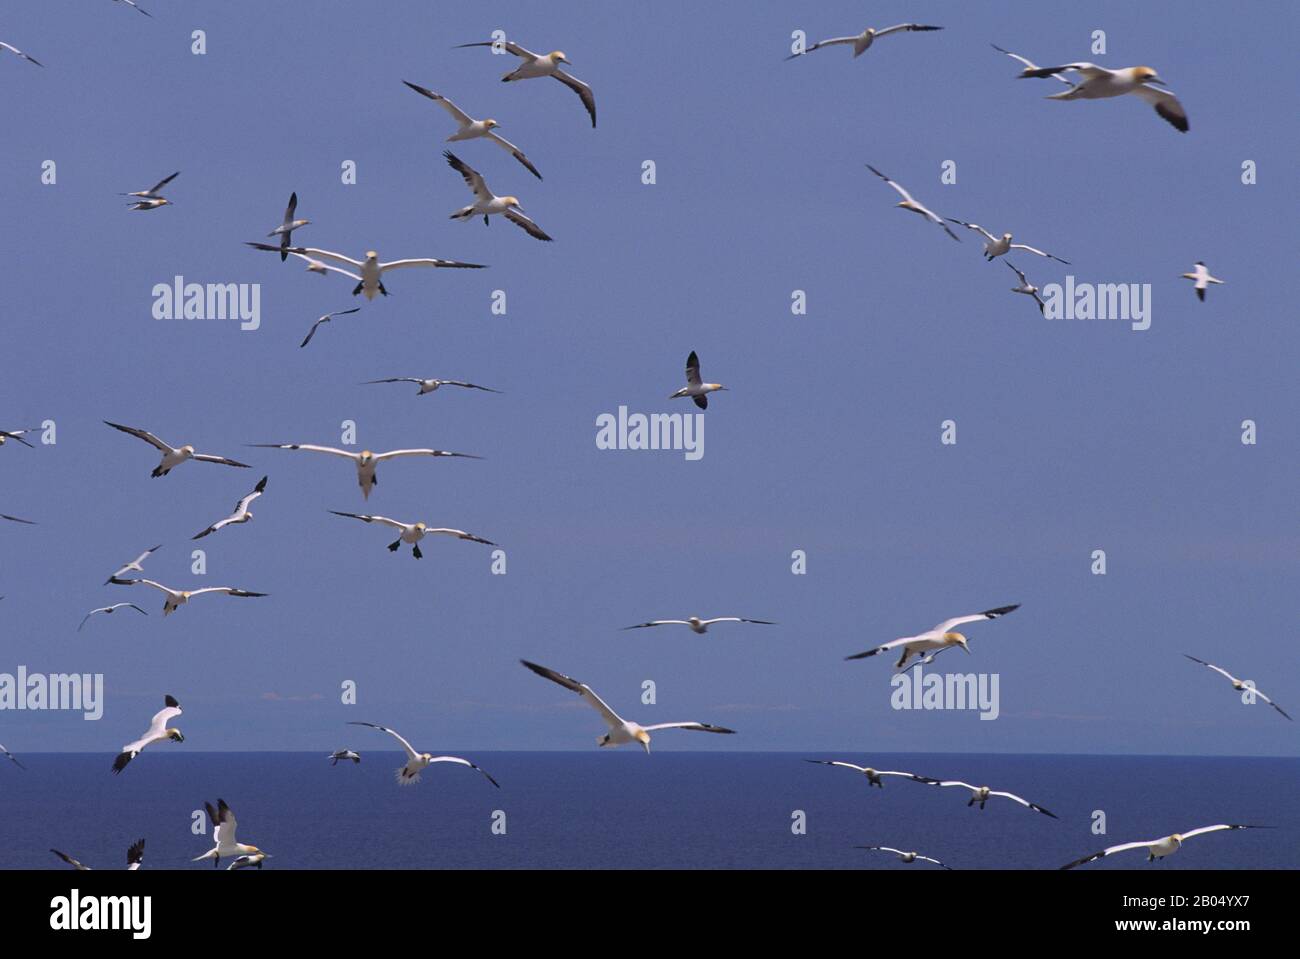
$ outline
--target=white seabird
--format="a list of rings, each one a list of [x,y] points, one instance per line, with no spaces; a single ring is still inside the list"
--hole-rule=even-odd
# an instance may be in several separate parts
[[[465,48],[486,46],[505,50],[523,61],[516,69],[502,77],[502,82],[511,82],[533,78],[552,77],[576,92],[590,116],[592,127],[596,128],[596,106],[593,92],[589,86],[561,69],[560,64],[570,63],[563,51],[553,51],[544,55],[534,53],[511,41],[489,41],[461,44],[456,48]]]
[[[118,424],[103,420],[106,425],[136,437],[152,445],[163,453],[160,463],[150,474],[155,478],[167,475],[171,469],[188,460],[215,463],[242,468],[250,468],[248,465],[225,457],[195,452],[195,447],[191,445],[172,447],[148,431]]]
[[[145,843],[145,839],[139,839],[130,846],[127,851],[127,871],[135,871],[139,869],[142,862]],[[78,871],[91,871],[92,867],[86,866],[78,860],[52,847],[49,851],[54,854],[60,859]]]
[[[869,164],[865,164],[869,170],[888,184],[904,199],[895,206],[920,214],[933,223],[940,226],[953,240],[960,242],[960,238],[949,228],[942,218],[926,207],[916,201],[907,190]]]
[[[1020,281],[1020,286],[1012,288],[1012,292],[1031,296],[1036,302],[1041,313],[1045,315],[1045,306],[1044,302],[1039,294],[1039,288],[1028,281],[1025,274],[1008,261],[1002,261],[1016,274]]]
[[[668,399],[691,397],[696,405],[701,409],[708,409],[708,392],[723,391],[729,389],[720,383],[704,383],[701,379],[699,359],[693,349],[686,360],[686,372],[687,386],[670,395]]]
[[[420,385],[416,395],[423,395],[434,392],[442,386],[452,386],[496,393],[500,393],[501,391],[480,386],[469,382],[431,378],[405,377],[393,377],[369,381],[365,381],[362,385],[397,383],[414,383]]]
[[[1195,836],[1217,831],[1259,828],[1272,828],[1239,824],[1218,824],[1199,828],[1183,833],[1176,833],[1156,840],[1125,843],[1109,847],[1101,851],[1074,861],[1059,868],[1067,870],[1121,851],[1140,848],[1147,849],[1147,862],[1164,858],[1178,851],[1186,840]]]
[[[280,236],[279,248],[282,262],[286,260],[291,242],[292,232],[311,223],[308,219],[295,219],[296,207],[298,202],[295,190],[290,197],[281,224],[268,234],[268,237]]]
[[[666,625],[685,625],[698,634],[706,634],[709,626],[716,623],[729,622],[774,625],[774,622],[730,616],[707,619],[692,616],[685,620],[671,619],[651,621],[622,628],[627,630]]]
[[[329,313],[319,317],[311,327],[309,332],[300,345],[300,348],[304,347],[310,342],[319,326],[332,320],[335,316],[346,315],[357,312],[361,309],[357,307],[351,309]],[[335,270],[338,272],[345,272],[324,264],[320,264],[323,269],[330,270]]]
[[[21,762],[2,744],[0,744],[0,752],[7,758],[21,769],[25,769]]]
[[[42,63],[14,46],[4,42],[0,42],[0,53],[7,51],[38,66],[44,66]]]
[[[918,860],[931,862],[951,871],[951,868],[939,860],[928,856],[921,855],[915,851],[905,851],[891,847],[875,846],[855,846],[854,848],[873,851],[881,851],[897,855],[901,862],[910,864]]]
[[[543,241],[552,241],[552,237],[545,233],[537,224],[524,214],[518,198],[512,195],[499,197],[492,192],[481,175],[449,151],[444,151],[444,156],[451,167],[460,173],[476,198],[474,203],[458,210],[450,215],[451,219],[467,220],[481,215],[486,225],[491,215],[501,215],[527,232],[530,236]]]
[[[979,809],[983,810],[988,799],[994,797],[1006,798],[1033,810],[1055,819],[1059,818],[1052,812],[1015,794],[1004,791],[996,791],[987,786],[978,786],[969,784],[962,781],[945,781],[923,777],[919,780],[929,785],[941,787],[963,787],[970,791],[971,795],[967,803],[968,807],[978,803]]]
[[[354,765],[361,763],[361,756],[354,751],[347,749],[342,749],[334,752],[327,757],[331,760],[331,765],[335,766],[341,761],[351,761]]]
[[[499,789],[499,783],[489,774],[475,763],[463,758],[452,756],[434,756],[429,753],[417,753],[406,739],[392,729],[373,723],[352,721],[348,724],[370,727],[385,732],[392,736],[401,744],[407,755],[407,762],[396,770],[396,779],[399,785],[412,785],[420,781],[422,770],[434,763],[454,763],[476,770]]]
[[[543,177],[520,149],[494,132],[500,124],[494,119],[475,120],[461,110],[449,99],[432,91],[407,81],[402,81],[407,87],[437,103],[446,110],[458,125],[458,131],[446,138],[448,142],[461,141],[481,138],[497,144],[511,153],[514,158],[539,179]]]
[[[87,621],[94,615],[98,613],[111,614],[121,608],[131,608],[144,615],[148,615],[145,611],[135,604],[126,602],[93,609],[85,615],[78,628],[80,632]]]
[[[599,747],[613,747],[638,741],[648,755],[650,751],[651,731],[674,728],[722,734],[735,734],[734,730],[705,723],[693,722],[678,722],[662,723],[644,726],[621,718],[588,686],[570,677],[526,660],[519,660],[523,665],[533,672],[576,693],[599,713],[610,731],[596,739]]]
[[[367,499],[373,486],[377,485],[376,468],[378,463],[393,458],[410,456],[456,457],[463,458],[482,459],[482,457],[471,454],[430,449],[405,449],[376,453],[366,450],[355,452],[311,444],[251,444],[256,447],[306,451],[326,453],[350,459],[356,466],[358,483],[363,492],[363,498]]]
[[[882,776],[897,776],[928,784],[929,778],[912,773],[903,771],[878,770],[872,767],[865,767],[843,761],[833,761],[806,759],[805,762],[847,768],[862,774],[867,778],[869,786],[873,786],[883,789]]]
[[[359,278],[352,292],[354,296],[363,293],[369,301],[377,295],[388,295],[381,279],[383,274],[394,269],[417,267],[470,269],[483,269],[485,265],[434,258],[418,258],[381,262],[376,251],[367,251],[364,260],[358,260],[331,251],[315,248],[296,247],[286,251],[310,260],[331,260],[342,265],[346,272],[350,268],[358,272],[347,274]],[[280,247],[250,241],[249,246],[265,251],[280,252]]]
[[[123,746],[121,752],[115,759],[112,765],[113,774],[118,774],[145,748],[154,743],[169,741],[184,742],[184,737],[178,728],[168,728],[168,722],[183,713],[178,701],[170,695],[165,695],[165,707],[154,715],[148,728],[140,738]]]
[[[978,224],[970,223],[948,216],[949,221],[963,226],[982,235],[986,240],[984,254],[986,260],[991,262],[995,257],[1001,256],[1012,250],[1022,250],[1069,265],[1069,262],[1059,257],[1028,245],[1012,242],[1013,234],[1009,232],[1003,233],[1000,237],[996,237]]]
[[[229,868],[238,868],[244,866],[255,866],[260,869],[263,860],[270,857],[255,846],[239,843],[236,838],[237,821],[233,813],[224,800],[219,799],[217,810],[209,802],[204,804],[213,827],[214,847],[206,853],[193,859],[194,862],[205,860],[210,858],[214,859],[214,868],[219,867],[221,858],[232,858],[237,861]]]
[[[902,647],[902,654],[894,666],[902,668],[912,656],[918,656],[922,653],[939,650],[953,646],[959,646],[969,653],[966,636],[952,631],[954,627],[962,624],[998,618],[1018,609],[1019,603],[987,610],[981,613],[949,619],[920,634],[896,639],[869,650],[846,657],[847,661],[861,659]]]
[[[105,580],[104,586],[121,578],[124,573],[131,572],[143,572],[142,563],[146,559],[154,552],[161,548],[161,544],[148,549],[142,553],[134,560],[122,566]]]
[[[824,47],[835,45],[853,45],[853,58],[858,57],[872,46],[876,39],[896,33],[903,32],[934,31],[943,29],[942,27],[912,23],[903,23],[880,29],[868,28],[861,33],[853,36],[839,37],[819,41],[802,51],[785,57],[786,61],[802,56]]]
[[[26,440],[22,438],[25,434],[38,431],[38,428],[25,428],[27,429],[5,430],[0,430],[0,448],[4,445],[6,441],[11,439],[29,448],[34,448],[32,444]]]
[[[1248,693],[1253,696],[1262,699],[1287,719],[1292,720],[1288,713],[1261,691],[1257,689],[1246,681],[1238,679],[1224,669],[1216,665],[1186,654],[1183,655],[1187,658],[1216,672],[1228,679],[1236,691]]]
[[[208,587],[192,590],[183,590],[173,589],[150,579],[114,579],[113,582],[118,585],[131,585],[144,584],[159,590],[165,594],[164,616],[169,615],[182,605],[186,604],[194,597],[204,594],[219,593],[237,597],[264,597],[269,594],[228,587]]]
[[[493,546],[498,545],[485,539],[457,529],[431,527],[422,522],[408,524],[382,516],[358,514],[330,510],[334,515],[357,519],[367,523],[378,523],[399,530],[399,538],[388,546],[389,550],[395,552],[404,542],[412,545],[413,558],[420,559],[423,555],[418,544],[427,535],[449,535],[460,539]]]
[[[238,501],[232,514],[210,525],[206,529],[192,537],[193,541],[204,537],[229,525],[241,524],[250,521],[254,515],[249,508],[252,502],[264,492],[268,477],[264,476],[256,485],[253,490]]]
[[[155,199],[161,196],[159,191],[176,177],[178,176],[180,171],[177,171],[172,174],[164,178],[151,187],[145,190],[120,194],[126,196],[149,199]]]
[[[1068,90],[1048,97],[1055,100],[1098,99],[1132,94],[1153,105],[1157,114],[1181,132],[1188,132],[1189,126],[1186,111],[1172,91],[1162,88],[1165,82],[1152,67],[1140,66],[1111,70],[1086,61],[1044,68],[1026,66],[1017,78],[1041,78],[1056,76],[1065,71],[1074,71],[1082,78]]]
[[[1192,272],[1185,273],[1180,276],[1194,281],[1197,296],[1201,301],[1205,301],[1207,284],[1221,284],[1225,282],[1211,276],[1205,263],[1197,261]]]

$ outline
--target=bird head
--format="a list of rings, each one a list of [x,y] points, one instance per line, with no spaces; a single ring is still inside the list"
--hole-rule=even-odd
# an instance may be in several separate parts
[[[950,645],[958,645],[962,648],[969,654],[970,652],[966,637],[962,634],[955,632],[944,633],[944,640]]]
[[[508,205],[514,207],[520,212],[524,212],[517,197],[513,196],[509,196],[502,198]]]
[[[373,459],[374,455],[372,451],[364,450],[360,453],[360,462],[367,463]]]
[[[557,63],[570,63],[563,51],[554,51],[549,55],[551,60]]]
[[[427,529],[427,524],[421,521],[414,524],[414,528],[422,532]]]
[[[192,456],[195,452],[195,448],[191,445],[186,445],[181,447],[178,451],[187,456]]]
[[[490,118],[483,121],[486,128],[490,129],[498,127],[500,124],[494,119]]]
[[[170,739],[176,742],[184,742],[185,739],[181,731],[177,728],[169,728],[165,731]]]
[[[432,754],[426,752],[419,755],[427,762],[432,762]]]
[[[697,627],[701,625],[702,621],[699,617],[695,616],[688,617],[688,622],[691,627]]]
[[[1133,74],[1136,81],[1143,83],[1150,83],[1159,85],[1163,85],[1164,81],[1160,78],[1156,70],[1147,66],[1134,67]]]
[[[645,730],[641,729],[636,732],[635,737],[642,745],[646,753],[650,754],[650,735]]]
[[[1181,834],[1174,834],[1169,837],[1177,846],[1181,846],[1183,838]]]
[[[371,250],[366,252],[366,261],[378,261],[378,255],[376,251]]]
[[[728,388],[722,384],[718,383],[710,383],[705,385],[709,387],[714,391],[728,391]]]

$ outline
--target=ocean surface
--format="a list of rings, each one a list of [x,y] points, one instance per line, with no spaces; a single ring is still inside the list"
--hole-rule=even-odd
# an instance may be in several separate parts
[[[195,811],[223,797],[238,816],[238,838],[271,853],[265,869],[616,868],[938,869],[926,863],[904,865],[891,856],[854,849],[854,845],[885,845],[917,850],[957,869],[1051,869],[1105,847],[1224,821],[1278,827],[1197,837],[1170,859],[1148,866],[1141,851],[1119,855],[1082,868],[1205,869],[1300,868],[1300,758],[1150,757],[654,752],[475,752],[468,754],[502,783],[498,790],[472,770],[444,763],[425,770],[421,784],[401,789],[392,778],[401,754],[368,750],[360,763],[331,766],[324,753],[186,753],[155,746],[115,777],[107,754],[32,754],[21,756],[26,771],[0,761],[0,869],[67,868],[48,851],[53,846],[95,868],[124,868],[126,847],[139,836],[147,839],[144,868],[212,869],[189,860],[210,848],[210,835],[194,834]],[[804,758],[832,758],[983,784],[1017,793],[1057,813],[1057,821],[1005,800],[992,799],[984,811],[966,807],[967,792],[887,778],[882,791],[851,770],[806,764]],[[1106,834],[1091,831],[1098,811],[1105,814]],[[799,811],[807,822],[805,835],[792,831]]]

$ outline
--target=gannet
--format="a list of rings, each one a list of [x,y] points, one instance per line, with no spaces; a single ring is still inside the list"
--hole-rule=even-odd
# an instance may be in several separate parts
[[[1236,824],[1218,824],[1199,828],[1183,833],[1176,833],[1156,840],[1127,843],[1109,847],[1101,851],[1074,861],[1059,868],[1067,870],[1112,854],[1130,849],[1145,848],[1148,853],[1147,861],[1150,862],[1167,857],[1178,851],[1186,840],[1195,836],[1216,831],[1258,828],[1272,828],[1259,826]]]
[[[921,776],[920,781],[930,785],[941,787],[963,787],[970,791],[971,795],[967,803],[968,807],[978,803],[979,809],[983,810],[988,798],[999,797],[1007,798],[1028,808],[1055,819],[1060,818],[1045,808],[1024,799],[1014,794],[1003,791],[993,791],[990,787],[973,785],[960,781],[943,781]]]
[[[357,472],[358,483],[363,492],[363,498],[367,499],[373,486],[377,485],[376,468],[379,462],[398,457],[424,455],[436,457],[450,457],[482,459],[482,457],[471,454],[430,449],[410,449],[394,450],[376,454],[368,450],[353,452],[330,447],[307,444],[251,444],[256,447],[307,451],[325,453],[347,458],[354,462]]]
[[[268,477],[264,476],[256,485],[253,490],[238,501],[232,514],[212,524],[192,538],[196,540],[204,537],[229,525],[241,524],[250,521],[254,515],[249,508],[252,502],[264,492]]]
[[[104,585],[111,583],[115,580],[120,579],[124,573],[131,572],[143,572],[142,565],[143,561],[147,558],[154,552],[161,548],[161,544],[148,549],[141,554],[134,560],[122,566],[107,579],[105,580]]]
[[[1188,654],[1183,654],[1187,658],[1216,672],[1228,679],[1236,691],[1247,692],[1256,697],[1262,699],[1289,720],[1293,719],[1282,708],[1261,691],[1257,689],[1246,681],[1238,679],[1224,669],[1214,664],[1199,659]]]
[[[114,0],[114,2],[120,2],[124,3],[128,6],[133,8],[142,14],[150,17],[153,16],[137,4],[134,0]]]
[[[0,42],[0,53],[8,51],[38,66],[44,65],[39,61],[10,44],[4,42]]]
[[[358,272],[352,276],[360,276],[352,292],[354,296],[363,293],[369,301],[377,295],[389,295],[381,280],[383,274],[394,269],[420,267],[470,269],[483,269],[485,265],[433,258],[406,259],[384,262],[379,261],[377,251],[368,251],[362,261],[323,249],[296,247],[286,251],[308,259],[331,260]],[[249,246],[265,251],[280,252],[280,247],[250,241]]]
[[[2,744],[0,744],[0,752],[7,758],[21,769],[25,769],[21,762]]]
[[[214,846],[211,850],[191,861],[195,862],[214,858],[214,868],[219,867],[221,858],[233,858],[237,861],[229,868],[237,868],[239,860],[244,860],[242,866],[255,866],[260,869],[263,860],[270,857],[255,846],[239,843],[236,839],[237,820],[224,800],[220,799],[215,810],[209,802],[204,804],[213,827]]]
[[[1019,287],[1012,288],[1012,292],[1023,294],[1031,296],[1036,302],[1041,313],[1045,315],[1045,306],[1044,302],[1039,294],[1039,288],[1028,281],[1025,274],[1008,261],[1002,261],[1016,274],[1020,281]]]
[[[637,629],[665,625],[685,625],[698,634],[706,634],[710,625],[722,622],[730,622],[775,625],[775,622],[737,617],[718,617],[710,619],[702,619],[693,615],[687,619],[679,620],[674,619],[651,621],[626,627],[623,630]]]
[[[866,767],[842,761],[833,761],[806,759],[805,762],[848,768],[864,775],[867,779],[869,786],[873,786],[883,789],[883,783],[880,777],[885,776],[897,776],[928,784],[929,778],[905,771],[898,771],[878,770],[871,767]]]
[[[220,593],[236,597],[264,597],[269,594],[228,587],[208,587],[192,590],[176,590],[149,579],[113,579],[114,583],[120,585],[131,585],[142,584],[150,586],[163,592],[166,596],[164,608],[164,616],[169,615],[182,605],[188,603],[191,598],[207,593]]]
[[[1171,90],[1157,88],[1165,85],[1156,70],[1146,65],[1112,70],[1087,62],[1080,62],[1045,68],[1026,67],[1017,78],[1041,78],[1058,75],[1065,71],[1076,71],[1082,79],[1068,90],[1048,97],[1055,100],[1065,100],[1111,98],[1132,93],[1152,105],[1160,116],[1181,132],[1188,132],[1189,126],[1185,109]]]
[[[112,765],[113,774],[118,774],[145,748],[154,743],[169,741],[184,742],[184,736],[178,728],[169,728],[167,723],[183,713],[178,701],[170,695],[165,695],[165,707],[153,716],[149,727],[140,738],[123,746],[121,752],[115,759]]]
[[[982,235],[987,241],[984,248],[984,255],[987,261],[991,261],[996,257],[1001,256],[1014,249],[1022,250],[1069,265],[1069,261],[1066,261],[1059,257],[1028,245],[1011,242],[1013,237],[1012,233],[1008,232],[996,237],[978,224],[970,223],[948,216],[949,221],[963,226]]]
[[[342,749],[334,752],[328,757],[331,761],[332,766],[336,765],[341,761],[345,761],[349,760],[354,764],[359,764],[361,760],[361,756],[357,753],[348,749]]]
[[[533,78],[553,77],[577,93],[590,116],[592,127],[596,128],[596,107],[593,92],[588,85],[562,70],[559,65],[570,63],[563,51],[553,51],[544,55],[536,54],[511,41],[506,41],[498,45],[497,41],[460,44],[457,48],[488,46],[505,50],[523,61],[518,68],[502,77],[502,82],[511,82]]]
[[[638,741],[648,755],[650,751],[651,731],[674,728],[722,734],[735,734],[734,730],[709,724],[696,722],[677,722],[643,725],[622,719],[588,686],[570,677],[526,660],[519,660],[523,665],[533,672],[576,693],[599,713],[610,731],[596,739],[599,747],[613,747]]]
[[[158,182],[147,190],[125,193],[120,195],[149,199],[160,197],[160,190],[179,175],[179,171],[177,171]]]
[[[145,843],[145,839],[140,839],[130,845],[127,851],[127,871],[135,871],[139,869],[142,862]],[[92,867],[86,866],[78,860],[52,847],[49,851],[78,871],[91,871]]]
[[[1182,278],[1193,280],[1195,285],[1196,295],[1203,302],[1206,297],[1206,290],[1208,283],[1221,284],[1225,282],[1211,276],[1206,265],[1202,261],[1197,261],[1192,272],[1181,274]]]
[[[147,211],[157,209],[165,205],[171,205],[171,201],[161,197],[154,197],[133,202],[129,205],[128,209],[132,211]]]
[[[416,784],[421,780],[421,771],[434,763],[454,763],[476,770],[499,789],[499,783],[489,774],[475,763],[463,758],[452,756],[434,756],[429,753],[417,753],[406,739],[394,730],[377,724],[353,721],[348,724],[370,727],[384,732],[392,736],[401,744],[407,755],[407,762],[396,770],[396,781],[403,786]]]
[[[347,315],[357,312],[361,309],[358,307],[352,309],[328,313],[318,318],[309,330],[309,332],[300,345],[300,348],[306,346],[311,340],[318,327],[323,324],[331,321],[333,317],[341,315]],[[321,265],[324,269],[331,270],[336,269],[322,264]]]
[[[891,847],[873,846],[855,846],[854,848],[873,851],[881,851],[897,855],[901,862],[910,864],[918,860],[934,863],[950,871],[952,869],[939,860],[931,857],[921,855],[914,851],[905,851]]]
[[[870,27],[855,36],[840,37],[819,41],[799,53],[792,54],[784,58],[788,61],[821,48],[834,45],[853,45],[853,58],[856,58],[870,48],[876,39],[899,32],[936,31],[943,27],[910,23],[903,23],[877,30]]]
[[[29,448],[35,448],[32,444],[21,437],[26,434],[32,432],[36,432],[38,428],[25,428],[27,429],[7,430],[0,430],[0,446],[4,445],[6,441],[11,439]]]
[[[960,242],[960,238],[950,229],[941,217],[916,201],[907,190],[869,164],[866,165],[869,170],[888,184],[904,199],[895,206],[920,214],[933,223],[940,226],[953,240]]]
[[[297,200],[296,190],[290,196],[281,224],[268,234],[268,237],[280,236],[279,250],[282,262],[287,259],[293,231],[310,224],[311,220],[303,219],[295,219]]]
[[[902,668],[912,656],[957,645],[970,653],[964,634],[950,631],[957,625],[998,618],[1018,609],[1020,603],[987,610],[981,613],[949,619],[927,631],[913,636],[899,638],[869,650],[846,657],[847,660],[863,659],[902,646],[902,654],[894,666]]]
[[[110,614],[121,608],[131,608],[144,615],[148,615],[144,610],[132,603],[116,603],[110,606],[93,609],[85,615],[78,628],[80,632],[87,621],[94,615],[98,613]]]
[[[91,867],[86,866],[78,860],[52,847],[49,851],[78,871],[91,871]]]
[[[26,525],[37,525],[32,521],[6,514],[0,514],[0,519],[2,519]]]
[[[482,176],[449,151],[444,151],[444,156],[451,167],[460,173],[476,198],[475,202],[452,213],[449,218],[465,220],[481,215],[486,225],[491,215],[503,215],[506,219],[524,229],[530,236],[543,241],[552,241],[551,237],[523,212],[518,198],[512,195],[498,197],[490,190]]]
[[[363,385],[398,383],[414,383],[420,385],[416,395],[423,395],[434,392],[441,386],[452,386],[496,393],[500,393],[501,391],[480,386],[469,382],[431,378],[427,379],[415,377],[393,377],[363,382]]]
[[[163,453],[160,463],[150,474],[155,478],[167,475],[171,469],[188,460],[214,463],[248,469],[249,465],[221,456],[196,453],[192,444],[175,448],[161,440],[150,432],[140,429],[105,421],[106,425],[136,437],[152,445]]]
[[[691,397],[696,405],[701,409],[708,409],[708,393],[716,391],[724,391],[729,389],[720,383],[705,383],[701,380],[699,360],[696,353],[693,349],[686,360],[686,370],[687,386],[670,395],[669,399],[685,397]]]
[[[334,515],[357,519],[367,523],[377,523],[399,530],[399,538],[388,546],[389,550],[395,552],[403,542],[411,544],[414,558],[419,559],[423,556],[418,544],[427,535],[446,535],[486,545],[497,545],[497,544],[461,530],[446,528],[432,528],[421,522],[409,524],[382,516],[357,514],[330,510]]]
[[[402,81],[407,87],[439,104],[458,124],[458,130],[447,138],[448,142],[461,141],[480,138],[493,142],[510,152],[514,158],[539,179],[543,179],[541,175],[520,149],[494,132],[500,124],[494,119],[475,120],[461,110],[449,99],[432,91],[407,81]]]

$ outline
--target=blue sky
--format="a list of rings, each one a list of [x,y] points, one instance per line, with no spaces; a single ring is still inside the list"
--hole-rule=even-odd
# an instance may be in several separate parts
[[[96,724],[71,713],[0,713],[0,741],[16,751],[111,751],[138,734],[166,691],[185,705],[186,750],[335,748],[349,719],[383,722],[436,749],[586,749],[601,730],[594,713],[517,665],[522,655],[585,680],[624,714],[647,723],[691,718],[738,728],[736,738],[665,734],[655,748],[1300,754],[1295,727],[1182,658],[1184,651],[1225,665],[1300,710],[1293,618],[1297,568],[1295,360],[1300,343],[1290,296],[1294,158],[1295,6],[1259,3],[1243,27],[1214,4],[890,4],[863,13],[861,4],[383,4],[383,15],[357,16],[356,3],[146,2],[152,21],[110,2],[10,2],[0,33],[47,68],[0,56],[6,341],[0,429],[57,422],[57,446],[0,449],[0,510],[41,524],[0,528],[0,670],[104,672],[108,708]],[[888,662],[841,657],[962,613],[1021,602],[1015,615],[968,629],[975,655],[955,665],[1001,675],[1001,718],[891,710]],[[968,233],[960,246],[902,210],[869,161],[942,213],[1008,230],[1073,262],[1013,258],[1037,282],[1151,283],[1153,327],[1133,333],[1125,322],[1046,322]],[[453,145],[500,193],[513,193],[556,242],[542,245],[507,223],[450,222],[469,194],[440,157],[451,121],[400,81],[436,88],[475,116],[494,116],[545,176],[541,183],[490,143]],[[401,271],[376,303],[242,244],[270,231],[296,189],[304,244],[383,257],[440,256],[490,264],[484,272]],[[708,378],[729,385],[707,412],[706,456],[597,450],[594,419],[603,412],[693,410],[667,401],[693,348]],[[1054,104],[1055,81],[1023,81],[990,41],[1044,63],[1153,64],[1186,105],[1192,130],[1180,135],[1137,99]],[[98,586],[115,566],[160,541],[146,574],[172,585],[189,584],[189,537],[220,516],[266,472],[271,478],[252,523],[207,538],[208,584],[264,590],[267,600],[201,599],[164,621],[157,593]],[[179,274],[191,282],[261,283],[262,328],[151,319],[152,287]],[[452,47],[501,29],[533,50],[563,49],[597,96],[600,126],[592,131],[577,97],[555,82],[498,83],[514,59]],[[367,504],[345,462],[243,444],[337,441],[349,418],[369,449],[432,445],[486,458],[387,463]],[[327,509],[374,512],[472,530],[506,547],[509,573],[492,577],[487,548],[427,541],[423,562],[385,552],[386,532],[328,515]],[[102,421],[108,418],[254,464],[248,472],[195,463],[150,480],[157,454]],[[914,18],[946,30],[886,38],[856,62],[843,47],[782,63],[795,28],[816,40]],[[694,613],[778,620],[776,627],[621,633],[626,624]],[[426,395],[360,381],[402,374],[464,378],[505,392]],[[129,214],[119,196],[177,170],[168,209]],[[1199,259],[1227,282],[1200,304],[1180,275]],[[151,617],[101,617],[75,632],[90,607],[136,600]],[[305,351],[296,345],[320,313],[363,306],[322,329]],[[341,681],[358,683],[359,705],[339,705]],[[637,706],[642,681],[657,682],[657,705]],[[957,446],[939,444],[942,420],[958,422]],[[1090,575],[1090,553],[1107,550],[1108,575]],[[793,549],[808,551],[808,575],[790,574]],[[207,55],[190,54],[191,30],[207,31]],[[808,315],[790,314],[794,289],[807,291]],[[1258,422],[1258,445],[1239,442],[1246,418]],[[1244,160],[1258,164],[1258,185],[1240,184]],[[40,183],[43,161],[57,162],[58,185]],[[339,182],[343,161],[357,162],[357,185]],[[507,291],[508,314],[489,312],[496,289]],[[1096,29],[1107,31],[1107,55],[1089,51]],[[657,184],[641,184],[643,161],[656,161]],[[956,162],[957,184],[939,183],[945,160]]]

